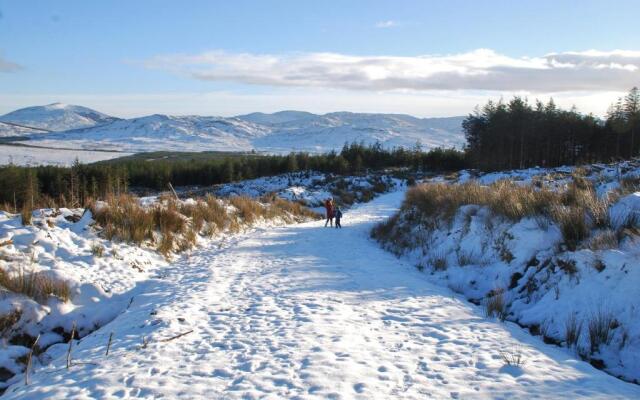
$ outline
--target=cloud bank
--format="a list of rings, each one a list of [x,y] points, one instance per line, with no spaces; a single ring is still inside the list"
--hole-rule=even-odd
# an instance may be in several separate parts
[[[364,91],[419,91],[446,90],[524,91],[543,93],[578,91],[625,91],[640,83],[640,51],[594,51],[552,53],[539,57],[510,57],[488,49],[479,49],[471,52],[449,55],[428,55],[408,57],[388,56],[359,56],[330,53],[301,53],[280,55],[239,53],[215,51],[192,55],[170,55],[158,56],[145,61],[144,65],[149,68],[164,69],[199,80],[235,82],[244,84],[289,87],[316,87]]]

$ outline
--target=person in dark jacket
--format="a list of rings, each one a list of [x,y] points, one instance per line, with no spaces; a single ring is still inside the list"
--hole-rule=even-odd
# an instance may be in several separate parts
[[[335,216],[335,227],[341,229],[341,225],[340,221],[342,217],[342,212],[339,206],[336,206],[335,211],[334,218]]]
[[[326,219],[325,226],[326,228],[329,223],[332,228],[333,226],[334,210],[334,206],[333,199],[331,198],[327,198],[324,203],[326,211]]]

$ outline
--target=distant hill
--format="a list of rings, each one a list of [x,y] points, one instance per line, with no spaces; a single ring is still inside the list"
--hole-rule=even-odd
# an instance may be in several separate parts
[[[51,105],[25,108],[2,116],[0,120],[53,131],[49,133],[24,130],[17,135],[28,136],[32,145],[84,149],[114,150],[130,152],[169,151],[244,151],[254,150],[278,153],[294,151],[323,152],[340,149],[346,142],[380,143],[385,147],[403,146],[412,147],[419,141],[424,148],[461,146],[464,142],[461,125],[463,117],[433,118],[418,118],[401,114],[387,114],[336,112],[322,115],[299,111],[283,111],[270,114],[254,113],[232,117],[152,115],[133,119],[118,119],[84,107],[56,103]],[[0,135],[11,136],[3,133],[0,123]]]
[[[80,128],[90,127],[112,122],[119,119],[85,107],[73,105],[68,105],[60,103],[55,103],[47,105],[23,108],[4,115],[0,116],[0,136],[25,135],[31,133],[44,133],[41,131],[29,130],[27,127],[39,128],[52,131],[63,131]],[[19,126],[4,124],[1,122],[6,122],[21,125]]]

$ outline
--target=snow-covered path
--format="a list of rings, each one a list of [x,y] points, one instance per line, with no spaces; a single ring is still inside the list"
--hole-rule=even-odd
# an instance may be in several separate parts
[[[483,318],[481,308],[473,306],[444,289],[428,283],[424,275],[377,247],[367,236],[372,224],[391,214],[402,200],[402,193],[392,193],[346,213],[342,231],[322,227],[319,222],[258,231],[234,239],[218,248],[200,249],[175,263],[167,273],[141,287],[130,308],[107,326],[83,339],[73,352],[77,364],[65,370],[65,345],[49,351],[59,358],[36,371],[29,386],[15,385],[5,394],[7,398],[288,398],[414,398],[640,398],[640,387],[624,383],[570,356],[567,351],[549,346],[515,326]],[[522,369],[504,367],[499,352],[520,348],[525,362]],[[115,333],[110,356],[103,356],[110,331]],[[162,341],[192,330],[177,339]]]

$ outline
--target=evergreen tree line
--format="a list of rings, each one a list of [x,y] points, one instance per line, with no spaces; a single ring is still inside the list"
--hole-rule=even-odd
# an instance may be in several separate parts
[[[464,120],[463,127],[467,141],[466,151],[470,165],[483,170],[496,170],[520,168],[535,166],[550,167],[583,163],[609,161],[637,156],[640,150],[640,92],[634,87],[626,96],[611,106],[604,121],[593,116],[579,113],[575,108],[564,110],[557,107],[552,99],[546,105],[538,100],[533,105],[521,97],[515,97],[509,102],[489,102],[482,107],[477,109]]]
[[[425,153],[418,144],[412,149],[399,148],[385,149],[378,143],[371,145],[360,143],[345,144],[341,151],[317,155],[305,153],[292,153],[288,155],[269,155],[223,156],[207,159],[146,160],[142,159],[118,160],[84,165],[77,162],[71,167],[50,166],[22,167],[11,165],[0,167],[0,209],[15,211],[27,208],[62,206],[73,207],[88,205],[89,201],[127,192],[131,186],[142,189],[167,190],[169,182],[175,186],[198,185],[212,185],[285,173],[311,170],[339,174],[360,174],[369,169],[374,170],[405,167],[417,170],[444,171],[458,170],[467,167],[464,152],[453,149],[433,149]]]

